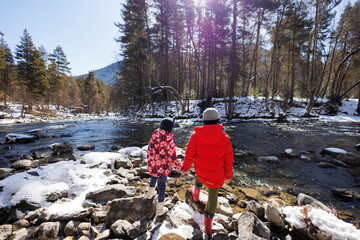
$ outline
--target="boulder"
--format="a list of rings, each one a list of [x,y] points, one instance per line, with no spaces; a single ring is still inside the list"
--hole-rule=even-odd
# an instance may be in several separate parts
[[[271,233],[269,229],[254,213],[250,212],[245,212],[241,214],[240,215],[238,219],[238,234],[239,232],[238,238],[241,239],[261,240],[265,239],[269,240],[271,235]]]
[[[319,153],[323,155],[328,155],[333,157],[337,157],[340,154],[345,154],[348,152],[342,149],[333,147],[328,147],[330,148],[325,148]]]
[[[78,225],[76,231],[77,229],[77,235],[80,236],[84,236],[82,235],[88,236],[90,235],[91,223],[89,222],[83,222]]]
[[[9,235],[10,237],[12,233],[12,226],[9,224],[3,224],[5,225],[1,225],[0,228],[0,239],[3,240],[8,239]]]
[[[114,199],[120,198],[131,197],[135,196],[136,192],[136,188],[134,187],[126,187],[125,185],[121,184],[117,184],[115,185],[108,185],[102,189],[96,191],[90,192],[86,195],[86,198],[98,203],[105,203]]]
[[[32,160],[22,159],[17,161],[12,164],[12,168],[16,170],[26,170],[30,168],[34,165]]]
[[[87,145],[82,145],[77,147],[77,150],[82,151],[94,150],[95,149],[95,145],[93,144],[89,144]]]
[[[106,218],[106,223],[109,227],[115,222],[120,219],[130,221],[128,222],[133,222],[144,219],[151,220],[155,215],[156,207],[155,203],[151,200],[146,199],[142,197],[123,198],[119,199],[114,199],[110,204],[110,208]]]
[[[14,240],[18,240],[27,239],[28,232],[26,228],[22,228],[20,229],[12,232],[12,233],[11,237],[8,239]]]
[[[337,159],[343,162],[352,167],[360,167],[360,154],[350,152],[346,152],[348,153],[342,154],[342,153],[337,156]]]
[[[332,194],[336,197],[342,198],[342,199],[350,201],[353,200],[360,200],[360,189],[350,188],[332,188],[331,190]]]
[[[0,179],[3,179],[11,175],[12,175],[12,174],[14,171],[14,169],[12,168],[0,168]]]
[[[35,235],[36,239],[41,240],[55,240],[59,239],[58,235],[60,228],[60,222],[43,222],[35,232]]]
[[[254,200],[250,200],[249,202],[246,202],[246,210],[253,212],[253,213],[261,219],[264,219],[265,215],[265,208],[260,204]]]
[[[285,205],[281,200],[271,199],[266,203],[265,210],[265,215],[267,220],[273,225],[283,228],[285,227],[285,221],[281,212],[281,207],[283,207]]]
[[[73,220],[69,221],[65,226],[64,231],[65,236],[74,236],[77,232],[77,228],[81,222],[79,221],[74,221]]]
[[[45,148],[40,148],[31,150],[32,155],[34,159],[37,159],[50,157],[54,154],[53,149],[50,147],[43,147]]]
[[[121,155],[115,158],[115,164],[114,162],[115,169],[123,168],[127,169],[131,169],[133,166],[132,162],[127,155],[121,154]]]
[[[144,220],[139,220],[141,221],[137,221],[132,224],[132,228],[127,232],[128,236],[132,239],[135,239],[141,235],[145,234],[150,223],[150,221]]]
[[[329,208],[319,201],[310,196],[306,195],[307,194],[300,193],[297,197],[297,201],[299,205],[309,205],[315,208],[318,208],[328,212],[332,212],[330,208]]]
[[[256,159],[260,162],[264,162],[272,164],[276,164],[279,163],[279,159],[275,156],[261,156]]]
[[[96,209],[94,213],[93,213],[91,217],[94,223],[97,224],[101,222],[103,222],[107,219],[106,218],[108,211],[102,209],[100,210]]]
[[[26,228],[30,226],[30,225],[29,221],[25,220],[26,219],[21,219],[19,220],[14,223],[13,223],[12,227],[12,231],[16,231],[22,228]]]
[[[95,239],[96,240],[105,240],[109,239],[110,235],[110,229],[107,229],[105,230],[100,233],[99,234]]]
[[[61,144],[57,143],[52,145],[53,151],[55,155],[66,154],[72,154],[73,152],[73,147],[69,144]]]
[[[320,162],[319,164],[318,162],[318,167],[323,168],[332,168],[337,169],[338,167],[328,162]]]
[[[5,136],[5,143],[8,144],[15,144],[20,143],[20,144],[24,143],[28,143],[33,142],[38,139],[38,137],[33,135],[27,134],[22,134],[10,133]]]
[[[18,208],[26,210],[35,210],[41,207],[39,203],[34,203],[27,199],[24,199],[19,202],[19,203],[15,205],[15,208]]]
[[[133,228],[132,224],[129,221],[125,220],[118,220],[112,224],[110,228],[115,235],[116,237],[123,238],[127,236],[129,231]]]

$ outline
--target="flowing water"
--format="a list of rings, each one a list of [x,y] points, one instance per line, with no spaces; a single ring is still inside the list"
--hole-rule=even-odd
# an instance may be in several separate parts
[[[326,204],[353,214],[352,220],[360,219],[359,209],[360,201],[345,202],[332,196],[330,188],[359,188],[358,176],[346,168],[318,168],[317,163],[303,161],[299,159],[289,159],[281,156],[285,149],[291,148],[296,151],[306,151],[316,155],[325,147],[337,147],[347,151],[356,152],[355,145],[360,143],[360,128],[359,123],[337,123],[303,122],[280,123],[253,121],[224,123],[224,130],[230,137],[232,144],[235,153],[246,152],[251,154],[235,154],[234,168],[234,176],[240,186],[263,186],[272,189],[276,192],[283,191],[296,195],[301,192],[311,195]],[[100,119],[95,120],[49,123],[21,124],[17,125],[0,126],[0,141],[4,142],[4,138],[7,133],[25,133],[34,129],[42,129],[41,138],[32,143],[25,144],[5,145],[0,146],[0,167],[9,167],[15,155],[24,154],[30,154],[31,149],[48,146],[53,143],[68,143],[72,145],[76,153],[82,154],[87,153],[76,151],[77,146],[88,144],[94,144],[96,148],[94,151],[110,151],[111,146],[118,145],[123,147],[147,145],[149,139],[154,129],[160,125],[158,121]],[[176,145],[181,148],[185,148],[195,126],[201,125],[201,123],[184,120],[178,120],[178,126],[173,131]],[[280,156],[280,163],[276,164],[261,163],[256,160],[256,156],[266,156],[273,155]]]

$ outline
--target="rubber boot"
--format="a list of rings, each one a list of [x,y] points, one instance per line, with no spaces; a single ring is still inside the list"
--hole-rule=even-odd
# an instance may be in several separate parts
[[[202,188],[198,188],[196,184],[192,187],[191,193],[192,192],[193,199],[196,201],[199,201],[199,197],[201,189]]]
[[[156,211],[156,215],[159,216],[163,215],[164,214],[168,211],[168,208],[164,207],[164,202],[157,202]]]
[[[212,230],[212,223],[214,215],[215,214],[209,214],[205,212],[204,215],[205,232],[208,236],[210,238],[211,238]]]
[[[146,193],[145,198],[150,199],[154,197],[156,193],[155,191],[155,187],[149,187],[148,190],[147,195]]]

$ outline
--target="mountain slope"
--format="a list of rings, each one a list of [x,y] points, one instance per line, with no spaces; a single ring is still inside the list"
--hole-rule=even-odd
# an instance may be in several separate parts
[[[100,69],[94,70],[95,74],[95,78],[100,80],[107,84],[109,86],[114,86],[116,80],[115,79],[116,72],[121,68],[122,64],[123,63],[119,61],[114,63]],[[87,76],[87,74],[83,74],[85,75],[77,76],[75,77],[78,78],[79,78],[83,76]]]

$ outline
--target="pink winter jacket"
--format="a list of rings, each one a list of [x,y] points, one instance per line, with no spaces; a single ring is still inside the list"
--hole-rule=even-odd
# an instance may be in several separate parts
[[[148,171],[151,176],[158,177],[168,176],[171,172],[171,165],[176,171],[180,171],[182,167],[181,162],[178,160],[176,152],[174,140],[174,136],[170,133],[164,130],[160,129],[156,129],[153,134],[149,142],[147,153]]]

